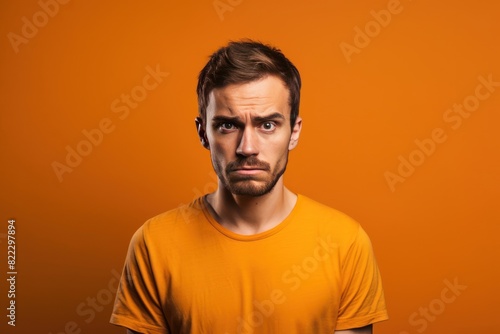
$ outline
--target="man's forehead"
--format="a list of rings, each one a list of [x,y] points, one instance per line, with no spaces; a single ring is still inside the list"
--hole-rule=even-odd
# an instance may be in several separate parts
[[[245,111],[264,112],[271,109],[275,112],[280,112],[285,115],[290,113],[289,98],[289,91],[282,80],[276,77],[268,77],[259,80],[238,84],[232,84],[224,87],[212,89],[208,97],[207,112],[211,111],[213,113],[235,114],[241,111]]]
[[[268,75],[256,80],[230,84],[222,87],[215,87],[210,93],[210,95],[214,94],[221,95],[221,94],[228,95],[235,95],[243,97],[251,97],[285,95],[289,94],[288,88],[282,79],[274,75]]]
[[[246,100],[240,99],[234,99],[235,101],[228,99],[220,99],[214,98],[209,104],[207,110],[207,116],[211,118],[219,116],[235,117],[237,118],[249,116],[253,118],[256,117],[264,117],[271,114],[281,114],[285,118],[289,118],[291,113],[291,109],[288,102],[286,100],[277,103],[277,101],[268,99],[250,99]]]

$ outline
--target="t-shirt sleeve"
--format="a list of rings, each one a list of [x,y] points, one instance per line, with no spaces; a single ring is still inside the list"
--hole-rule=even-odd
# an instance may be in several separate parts
[[[374,323],[388,319],[380,273],[374,256],[371,243],[369,237],[360,226],[352,242],[347,249],[345,258],[342,267],[342,292],[336,330],[343,330],[363,327]]]
[[[113,324],[125,327],[140,333],[149,334],[164,334],[169,332],[163,313],[159,296],[152,269],[146,240],[144,234],[145,225],[134,234],[131,240],[117,293],[113,310],[110,321]]]

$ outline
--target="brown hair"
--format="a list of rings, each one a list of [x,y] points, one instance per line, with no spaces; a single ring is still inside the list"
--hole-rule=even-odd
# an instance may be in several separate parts
[[[268,75],[275,75],[282,79],[289,91],[289,102],[291,109],[290,118],[292,129],[299,112],[301,80],[297,69],[284,55],[280,50],[272,46],[250,40],[244,40],[236,42],[231,42],[226,46],[221,48],[211,55],[209,61],[201,71],[198,78],[197,92],[198,96],[199,114],[202,119],[205,120],[209,96],[212,90],[216,88],[221,88],[231,84],[247,83],[264,77]]]

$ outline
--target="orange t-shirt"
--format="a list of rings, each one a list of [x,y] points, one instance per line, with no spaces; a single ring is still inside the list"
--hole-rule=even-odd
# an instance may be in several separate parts
[[[202,197],[192,203],[152,218],[139,228],[132,238],[110,322],[143,333],[212,333],[216,334],[281,333],[293,334],[332,333],[336,330],[356,328],[387,319],[387,314],[381,281],[369,238],[359,224],[345,215],[299,194],[295,207],[285,220],[270,230],[254,235],[239,235],[223,227],[214,220],[207,210]]]

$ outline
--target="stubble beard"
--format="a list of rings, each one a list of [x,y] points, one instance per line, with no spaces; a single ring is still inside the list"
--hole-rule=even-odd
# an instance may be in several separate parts
[[[229,163],[225,168],[218,163],[214,163],[214,168],[217,175],[223,186],[230,192],[235,195],[254,197],[259,197],[270,193],[274,188],[281,177],[285,172],[288,160],[288,154],[283,158],[284,162],[282,168],[278,170],[280,162],[277,163],[275,168],[272,171],[268,163],[262,162],[254,157],[250,157]],[[242,166],[246,164],[251,165],[251,166],[263,168],[266,174],[266,178],[252,175],[244,175],[234,176],[232,170],[237,166]]]

